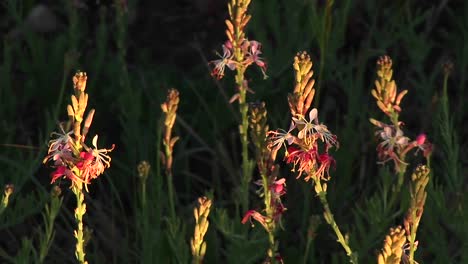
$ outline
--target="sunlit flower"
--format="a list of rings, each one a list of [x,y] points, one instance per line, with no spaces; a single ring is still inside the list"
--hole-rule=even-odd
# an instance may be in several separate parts
[[[330,178],[329,172],[330,166],[336,166],[336,162],[333,157],[325,153],[318,156],[318,164],[320,164],[315,172],[313,176],[317,179],[320,179],[329,180]]]
[[[53,183],[58,179],[62,177],[68,178],[69,179],[76,185],[81,183],[84,182],[69,169],[65,166],[58,166],[54,172],[52,172],[51,177],[51,183]]]
[[[319,123],[318,118],[318,110],[314,107],[309,113],[309,120],[303,117],[299,118],[293,118],[294,122],[295,122],[296,126],[302,126],[298,134],[298,139],[303,139],[306,144],[314,144],[315,140],[319,138],[325,143],[327,151],[330,147],[334,146],[338,148],[339,144],[336,136],[331,133],[328,129],[326,125]]]
[[[282,130],[284,129],[279,129],[275,131],[269,131],[268,134],[270,143],[268,144],[269,148],[273,150],[277,150],[281,148],[282,146],[287,147],[286,142],[290,145],[294,142],[294,138],[295,138],[291,133],[291,132],[295,127],[294,121],[293,123],[292,121],[290,127],[288,131]]]
[[[94,147],[93,149],[89,149],[89,151],[80,153],[80,157],[82,160],[75,165],[81,170],[81,177],[85,183],[90,183],[90,180],[96,178],[103,173],[106,168],[110,167],[110,163],[111,159],[107,153],[113,150],[114,146],[110,149],[98,149],[97,144],[98,136],[96,135],[93,139],[92,143]]]
[[[223,78],[226,65],[229,69],[234,70],[236,67],[236,63],[233,59],[232,44],[228,40],[223,46],[222,44],[223,53],[222,55],[218,54],[217,52],[217,54],[220,58],[220,59],[209,62],[214,65],[214,67],[211,74],[218,79],[218,80]]]
[[[45,157],[43,162],[45,163],[50,160],[54,161],[56,165],[63,165],[67,161],[71,161],[72,157],[73,149],[73,140],[71,137],[72,131],[68,132],[64,132],[62,127],[62,134],[54,132],[51,134],[58,137],[49,141],[48,155]]]
[[[288,148],[286,159],[286,163],[293,163],[293,170],[297,168],[298,174],[297,178],[301,177],[302,173],[307,173],[307,174],[316,170],[317,160],[318,155],[317,148],[314,147],[306,151],[292,146]],[[309,180],[309,176],[305,180]]]

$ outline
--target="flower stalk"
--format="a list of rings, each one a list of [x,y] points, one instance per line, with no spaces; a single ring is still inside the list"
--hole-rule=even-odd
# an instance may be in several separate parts
[[[74,215],[77,223],[77,228],[74,232],[74,235],[77,240],[75,250],[75,255],[79,263],[88,263],[85,259],[85,241],[84,228],[83,217],[86,212],[86,205],[84,201],[84,195],[83,190],[79,188],[74,186],[72,190],[75,195],[77,202],[77,204]]]
[[[394,227],[396,228],[391,228],[389,233],[385,238],[383,247],[377,258],[377,264],[400,264],[403,256],[404,256],[404,246],[406,242],[405,230],[400,226]]]
[[[148,161],[141,161],[138,165],[137,167],[138,177],[140,179],[140,183],[141,191],[140,189],[141,194],[141,198],[142,208],[146,208],[146,199],[147,201],[146,194],[146,184],[151,167],[151,166]]]
[[[206,242],[204,241],[204,237],[208,229],[209,225],[208,217],[212,203],[212,201],[206,197],[201,197],[198,199],[199,207],[194,209],[195,225],[194,235],[190,242],[193,259],[192,257],[192,264],[199,264],[203,263],[203,261],[206,251]]]
[[[427,196],[426,187],[429,181],[430,170],[427,166],[419,165],[414,172],[411,177],[412,182],[411,183],[410,191],[411,199],[411,203],[410,207],[407,212],[404,222],[405,230],[409,244],[409,263],[414,264],[414,254],[417,249],[416,233],[424,210],[424,206]]]
[[[243,211],[247,211],[249,199],[249,185],[252,177],[252,173],[254,166],[254,162],[249,159],[248,150],[248,115],[247,92],[253,92],[248,88],[248,83],[245,77],[245,72],[250,65],[255,64],[260,68],[265,78],[266,64],[260,56],[262,54],[261,49],[261,44],[257,41],[247,39],[245,35],[245,28],[252,16],[246,12],[251,0],[231,0],[228,4],[229,18],[225,22],[227,27],[226,32],[227,40],[223,46],[223,55],[217,54],[220,58],[209,63],[214,65],[212,75],[218,79],[224,78],[225,67],[236,71],[235,78],[236,87],[238,91],[231,99],[230,102],[239,101],[239,110],[241,117],[241,122],[239,126],[239,130],[242,153],[242,171],[240,191],[241,206]]]
[[[396,196],[400,191],[404,181],[404,177],[408,164],[406,161],[406,154],[411,150],[415,148],[422,150],[424,157],[428,158],[432,151],[432,144],[427,141],[425,134],[420,134],[415,140],[411,141],[410,138],[405,136],[402,128],[403,122],[399,120],[399,116],[402,109],[400,105],[401,101],[408,92],[408,89],[398,92],[396,84],[392,77],[393,76],[392,61],[389,56],[382,56],[377,62],[377,72],[378,78],[375,82],[375,88],[370,92],[376,100],[378,108],[389,118],[390,124],[370,118],[370,122],[380,129],[375,134],[381,139],[381,143],[378,144],[377,148],[379,163],[384,164],[389,161],[393,161],[395,172],[397,175],[397,182],[394,190],[394,194],[390,203],[391,205],[395,202]]]
[[[348,243],[348,240],[344,238],[331,212],[326,196],[327,185],[321,182],[330,180],[330,167],[335,167],[336,162],[329,152],[332,147],[339,148],[339,143],[336,136],[323,124],[318,121],[318,111],[316,108],[310,109],[315,93],[312,66],[312,62],[309,55],[305,52],[301,52],[296,55],[293,66],[295,71],[295,85],[294,92],[288,95],[288,101],[292,118],[291,124],[288,131],[281,129],[269,132],[270,138],[270,142],[269,147],[276,151],[284,146],[286,149],[285,162],[293,165],[293,171],[297,172],[299,178],[303,175],[306,182],[312,180],[315,186],[315,191],[321,202],[324,207],[324,216],[327,223],[331,226],[338,238],[338,241],[345,250],[351,263],[357,263],[357,254],[352,251]]]
[[[278,251],[278,242],[276,238],[276,234],[281,224],[282,214],[287,210],[282,203],[281,198],[286,193],[285,182],[285,178],[279,178],[279,166],[274,163],[277,155],[277,150],[269,148],[267,135],[269,130],[267,123],[267,113],[264,102],[260,103],[254,103],[250,104],[250,111],[249,122],[251,139],[255,146],[255,153],[257,164],[261,179],[255,182],[259,187],[258,194],[263,200],[265,206],[263,215],[254,210],[248,210],[242,222],[245,224],[251,217],[260,222],[268,234],[269,248],[267,252],[267,258],[266,263],[282,263],[281,256]]]
[[[356,253],[352,251],[348,243],[348,239],[344,237],[338,225],[335,220],[326,197],[327,183],[322,183],[314,178],[315,189],[314,189],[322,204],[324,208],[324,216],[325,220],[332,228],[337,236],[337,240],[341,245],[345,251],[349,258],[350,263],[354,263],[354,264],[358,263],[358,258]]]
[[[173,220],[176,216],[175,205],[175,198],[173,182],[172,163],[173,165],[173,151],[175,143],[178,141],[179,137],[172,137],[173,126],[174,126],[177,115],[177,111],[179,102],[179,92],[175,89],[170,89],[167,96],[166,101],[160,106],[164,114],[163,137],[164,155],[162,155],[163,159],[163,165],[165,169],[165,173],[167,178],[167,185],[168,189],[169,201],[170,213]]]
[[[92,141],[92,147],[88,146],[85,141],[94,117],[94,109],[90,110],[85,119],[84,116],[88,101],[88,95],[85,91],[86,87],[87,77],[86,73],[82,72],[77,72],[73,78],[74,89],[74,93],[71,97],[71,103],[67,107],[67,111],[69,119],[68,123],[60,126],[61,133],[52,133],[55,138],[50,141],[48,153],[43,162],[52,162],[51,167],[56,169],[51,175],[51,184],[62,178],[69,179],[71,183],[71,188],[76,197],[77,205],[75,212],[75,218],[77,225],[74,235],[77,241],[76,244],[75,254],[79,263],[87,263],[86,258],[85,248],[87,237],[84,225],[83,218],[86,212],[86,207],[84,194],[92,180],[97,178],[110,166],[111,158],[106,154],[114,149],[114,145],[109,149],[98,149],[97,144],[98,136],[96,135]]]

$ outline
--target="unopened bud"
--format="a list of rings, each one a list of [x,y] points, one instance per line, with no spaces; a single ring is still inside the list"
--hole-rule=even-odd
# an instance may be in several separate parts
[[[151,167],[148,161],[142,161],[138,164],[137,168],[138,172],[138,176],[144,180],[148,177],[149,173]]]
[[[10,196],[14,191],[14,185],[12,184],[9,184],[5,185],[5,187],[4,192],[6,196]]]
[[[73,78],[74,88],[82,92],[86,89],[87,76],[85,72],[78,71]]]

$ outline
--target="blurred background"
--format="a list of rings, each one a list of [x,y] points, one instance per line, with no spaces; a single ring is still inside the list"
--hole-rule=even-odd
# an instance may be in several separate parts
[[[205,0],[181,1],[78,1],[1,0],[0,6],[0,185],[15,184],[15,192],[7,209],[0,217],[0,263],[35,263],[33,251],[44,220],[41,215],[50,196],[50,169],[42,164],[50,134],[57,129],[58,122],[66,120],[66,109],[72,90],[72,77],[78,69],[88,73],[89,108],[97,109],[90,134],[99,134],[101,148],[116,144],[111,168],[90,186],[86,224],[94,231],[87,249],[90,263],[186,263],[190,258],[189,239],[192,234],[194,222],[192,212],[197,197],[208,194],[215,199],[207,241],[206,263],[261,263],[267,243],[260,227],[242,226],[233,203],[240,180],[240,147],[237,127],[239,119],[237,103],[229,104],[229,99],[235,92],[233,74],[229,71],[220,82],[211,77],[208,62],[216,59],[226,38],[224,20],[228,18],[227,1]],[[413,139],[423,131],[435,146],[427,202],[418,235],[419,245],[415,258],[421,263],[468,263],[467,167],[468,107],[467,77],[468,63],[468,2],[455,0],[429,1],[372,1],[252,0],[249,12],[253,16],[247,28],[248,39],[262,42],[268,77],[265,81],[259,69],[249,69],[246,76],[254,93],[248,95],[248,102],[266,101],[271,129],[287,128],[290,119],[286,95],[293,90],[293,59],[296,52],[305,50],[311,54],[320,97],[316,98],[321,119],[338,137],[341,147],[333,154],[338,164],[328,185],[329,200],[336,219],[359,254],[361,263],[374,263],[383,240],[390,227],[401,223],[408,204],[408,197],[403,197],[400,210],[390,212],[384,208],[393,177],[391,167],[376,165],[376,139],[369,118],[384,119],[370,93],[376,77],[376,59],[386,54],[393,58],[394,77],[399,89],[410,90],[402,102],[402,116],[405,134]],[[345,263],[346,256],[330,229],[321,218],[322,207],[314,196],[311,185],[296,179],[279,156],[283,176],[287,179],[286,211],[283,228],[280,232],[280,250],[286,263]],[[181,99],[174,133],[181,138],[175,147],[174,178],[180,222],[176,225],[168,224],[166,184],[159,167],[161,105],[169,88],[179,89]],[[64,203],[56,222],[56,233],[45,263],[74,263],[73,212],[75,201],[67,182],[61,181]],[[153,166],[147,184],[151,211],[142,213],[139,203],[140,184],[136,167],[144,159]],[[444,115],[441,101],[444,82],[444,65],[453,65],[447,82],[449,113]],[[252,183],[251,208],[259,208],[262,204]],[[423,160],[411,154],[409,172]],[[248,236],[236,234],[250,229]]]

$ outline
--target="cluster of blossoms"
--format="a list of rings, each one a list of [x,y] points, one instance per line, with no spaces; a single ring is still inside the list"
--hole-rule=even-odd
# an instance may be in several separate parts
[[[266,187],[270,190],[271,196],[270,205],[273,210],[272,217],[265,216],[255,210],[250,210],[246,212],[242,220],[243,225],[248,222],[246,221],[251,221],[252,218],[262,225],[268,232],[271,229],[269,225],[270,222],[281,223],[281,216],[286,210],[281,200],[281,196],[286,194],[285,180],[286,179],[282,178],[278,180],[274,179],[272,183]],[[259,193],[263,193],[264,185],[263,187],[263,182],[260,180],[255,183],[260,186]]]
[[[68,105],[68,113],[70,120],[65,128],[61,125],[61,133],[55,132],[51,134],[56,137],[49,142],[48,154],[43,161],[45,163],[51,161],[52,165],[55,169],[51,175],[51,184],[61,177],[70,179],[73,186],[81,189],[84,183],[86,189],[88,184],[102,174],[106,168],[110,167],[111,158],[106,154],[113,150],[114,146],[109,149],[98,149],[97,145],[98,137],[96,134],[92,141],[92,147],[88,147],[84,142],[92,122],[94,114],[94,109],[91,110],[85,120],[83,128],[81,128],[81,124],[86,106],[88,96],[84,91],[86,84],[86,73],[78,72],[73,79],[75,90],[75,95],[72,95],[72,105]]]
[[[279,166],[275,163],[277,152],[267,147],[269,143],[267,136],[269,129],[267,122],[267,113],[265,103],[250,103],[249,123],[252,142],[255,146],[255,153],[257,165],[259,172],[261,178],[254,183],[258,186],[257,194],[263,199],[264,207],[260,212],[256,210],[248,210],[243,217],[242,222],[244,224],[248,222],[252,223],[252,219],[260,223],[268,234],[269,240],[269,248],[267,252],[267,260],[263,263],[283,263],[281,256],[278,250],[278,242],[276,237],[276,233],[281,224],[282,217],[286,209],[282,202],[282,198],[286,193],[286,179],[279,177]]]
[[[270,147],[276,151],[284,145],[286,149],[285,159],[287,163],[293,164],[293,171],[297,170],[298,174],[297,179],[305,173],[306,175],[304,179],[306,182],[312,178],[316,180],[327,180],[330,178],[329,173],[330,166],[335,166],[336,163],[334,159],[328,152],[331,147],[339,148],[339,144],[336,135],[332,134],[324,124],[319,123],[318,118],[318,112],[315,107],[309,112],[308,119],[301,117],[293,117],[289,131],[280,130],[268,132],[271,140]],[[322,150],[320,150],[319,142],[323,142]],[[295,136],[293,131],[298,131]]]
[[[288,101],[292,118],[290,128],[286,131],[281,129],[268,132],[270,140],[269,148],[277,152],[283,145],[286,149],[285,159],[287,163],[293,164],[293,169],[298,171],[298,178],[305,174],[305,181],[312,179],[317,181],[330,179],[329,172],[330,167],[335,165],[335,160],[328,152],[331,147],[339,148],[339,144],[335,135],[330,132],[324,124],[319,123],[318,116],[318,111],[315,107],[309,111],[315,94],[312,66],[312,62],[309,55],[305,52],[300,52],[295,57],[293,66],[295,71],[295,87],[293,93],[288,95]]]
[[[52,166],[56,168],[51,175],[51,183],[62,177],[68,178],[75,186],[81,186],[82,183],[89,184],[91,180],[96,178],[103,173],[105,169],[109,167],[111,159],[107,154],[109,152],[113,150],[113,146],[111,149],[98,149],[97,146],[98,135],[94,137],[92,142],[93,148],[88,147],[81,142],[81,148],[76,146],[74,139],[70,136],[72,132],[71,132],[61,134],[55,133],[58,137],[50,141],[48,154],[44,160],[44,163],[52,160],[53,164]]]
[[[215,78],[219,79],[223,78],[226,66],[231,70],[236,70],[242,76],[249,65],[255,64],[260,68],[265,78],[266,78],[266,70],[267,66],[261,55],[262,54],[261,45],[258,41],[252,40],[248,40],[245,34],[245,28],[252,17],[247,13],[247,10],[251,0],[238,0],[228,2],[229,19],[225,21],[227,27],[226,31],[227,41],[222,46],[223,53],[218,55],[219,59],[209,63],[213,65],[213,69],[211,73]],[[235,80],[239,84],[240,80]]]
[[[403,166],[407,165],[403,159],[409,151],[415,148],[419,151],[422,151],[424,157],[428,157],[432,152],[432,144],[427,139],[426,134],[419,134],[412,142],[409,137],[404,136],[404,133],[399,126],[389,125],[371,118],[370,122],[379,128],[375,133],[376,136],[380,138],[381,142],[377,145],[377,151],[379,163],[383,164],[391,160],[394,163],[396,172],[399,172]]]
[[[265,78],[267,65],[263,59],[260,55],[262,54],[261,48],[261,44],[257,41],[249,41],[244,39],[240,46],[242,57],[240,60],[236,58],[234,53],[233,46],[232,42],[228,40],[222,45],[223,53],[222,55],[218,53],[217,54],[220,58],[209,63],[213,64],[212,76],[218,79],[222,79],[224,76],[225,69],[227,66],[230,70],[234,70],[240,65],[245,68],[254,63],[259,66]]]
[[[422,151],[425,158],[432,153],[432,144],[427,139],[425,134],[421,134],[413,141],[405,136],[401,128],[403,124],[399,119],[399,115],[401,111],[400,103],[408,91],[404,90],[397,93],[397,87],[395,82],[392,78],[393,73],[392,66],[392,60],[387,56],[382,56],[377,62],[378,69],[377,72],[378,78],[375,82],[375,87],[372,91],[372,95],[376,100],[377,105],[383,113],[389,117],[391,124],[387,124],[372,118],[369,121],[379,129],[375,133],[381,140],[377,147],[378,157],[382,164],[392,160],[394,164],[396,172],[401,172],[407,165],[404,160],[407,153],[414,148]]]

